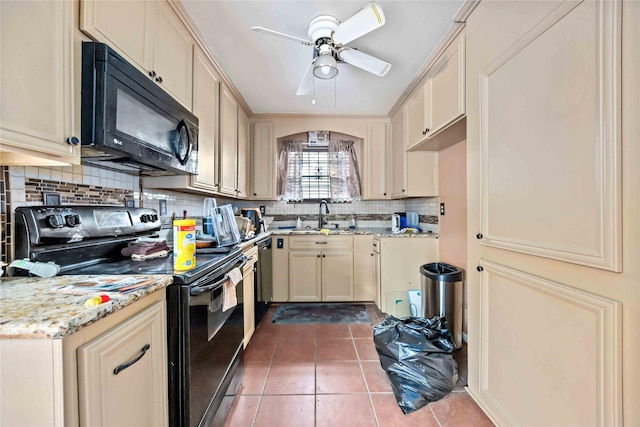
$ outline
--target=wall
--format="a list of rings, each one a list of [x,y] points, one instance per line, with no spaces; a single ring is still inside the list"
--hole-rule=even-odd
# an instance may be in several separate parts
[[[439,152],[439,194],[440,203],[445,203],[445,215],[439,217],[440,238],[439,243],[439,253],[440,261],[451,264],[464,269],[467,263],[467,246],[466,242],[467,232],[466,218],[467,214],[466,187],[466,140],[463,140]],[[467,290],[465,281],[462,298],[464,307],[463,314],[463,332],[467,332]]]

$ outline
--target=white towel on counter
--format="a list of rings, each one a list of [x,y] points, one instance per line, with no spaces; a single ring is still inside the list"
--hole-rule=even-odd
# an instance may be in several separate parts
[[[235,307],[237,305],[236,286],[243,278],[242,273],[239,268],[235,268],[228,273],[228,280],[224,283],[223,288],[223,303],[222,312],[226,311],[231,308]]]

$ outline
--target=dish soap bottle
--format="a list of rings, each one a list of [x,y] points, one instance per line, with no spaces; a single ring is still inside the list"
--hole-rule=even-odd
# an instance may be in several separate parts
[[[355,229],[356,226],[355,221],[354,215],[352,214],[350,219],[349,226],[350,229]]]
[[[297,229],[301,229],[302,227],[302,222],[300,218],[301,217],[298,217],[296,223],[296,227]]]

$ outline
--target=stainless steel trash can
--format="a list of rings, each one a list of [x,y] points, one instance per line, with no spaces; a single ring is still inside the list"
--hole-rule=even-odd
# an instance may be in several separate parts
[[[450,331],[455,349],[459,349],[462,345],[462,294],[463,272],[462,270],[452,265],[443,263],[430,263],[420,266],[421,280],[422,302],[421,316],[428,318],[436,316],[444,317],[444,326]]]

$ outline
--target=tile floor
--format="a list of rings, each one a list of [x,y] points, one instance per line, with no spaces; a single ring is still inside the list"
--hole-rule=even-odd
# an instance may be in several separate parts
[[[405,416],[398,406],[386,374],[380,365],[373,341],[371,324],[306,324],[284,325],[271,323],[272,307],[256,330],[244,354],[245,368],[243,383],[224,426],[235,427],[259,426],[269,427],[304,426],[361,427],[401,427],[494,426],[464,390],[464,379],[466,375],[466,362],[463,350],[456,352],[461,380],[452,394]],[[374,324],[383,319],[381,314],[372,304],[368,308]]]

